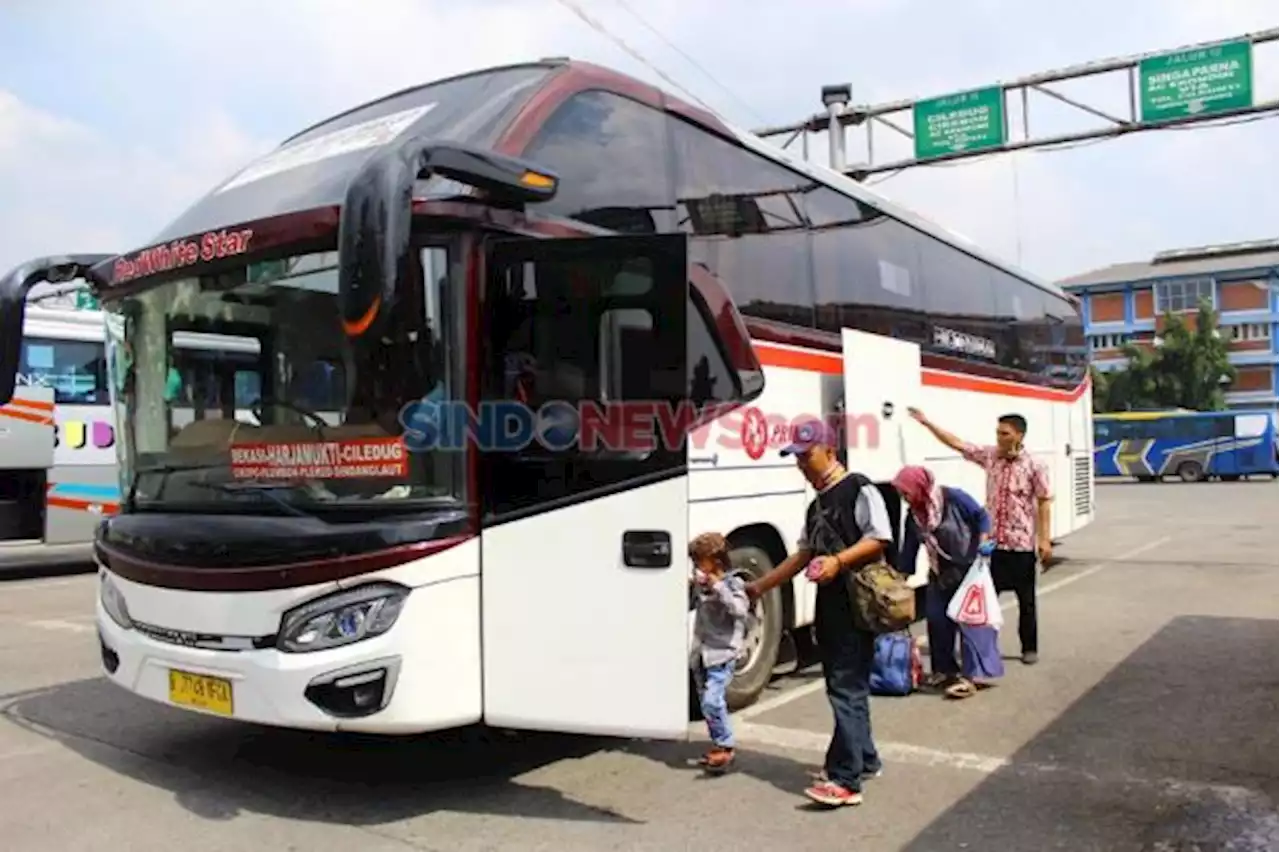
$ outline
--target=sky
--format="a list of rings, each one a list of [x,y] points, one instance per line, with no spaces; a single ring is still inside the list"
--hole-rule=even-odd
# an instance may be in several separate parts
[[[70,252],[121,252],[139,248],[210,188],[305,126],[392,91],[465,71],[548,56],[572,56],[636,75],[689,100],[691,94],[735,125],[749,129],[793,123],[821,110],[821,86],[850,82],[855,102],[874,103],[941,95],[1078,63],[1226,38],[1278,25],[1276,0],[1075,0],[1071,4],[1004,0],[789,0],[220,0],[216,3],[161,0],[3,0],[0,4],[0,269],[35,256]],[[1001,155],[869,178],[877,191],[1038,275],[1054,280],[1111,263],[1145,259],[1161,249],[1275,237],[1280,233],[1280,144],[1276,118],[1223,128],[1143,133],[1071,149]],[[1119,113],[1128,107],[1122,78],[1059,84],[1057,91]],[[1030,106],[1030,129],[1036,136],[1086,126],[1055,101],[1036,95]],[[1278,95],[1277,45],[1255,49],[1255,99]],[[905,155],[904,140],[876,131],[877,160]],[[827,162],[826,135],[812,135],[811,158]],[[850,161],[866,158],[858,135],[849,134]],[[577,7],[611,35],[587,24],[571,7]]]

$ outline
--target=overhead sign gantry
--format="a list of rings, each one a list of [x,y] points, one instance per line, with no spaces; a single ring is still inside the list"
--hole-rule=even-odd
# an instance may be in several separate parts
[[[1254,88],[1254,54],[1260,45],[1277,42],[1280,30],[1274,28],[1224,40],[1092,62],[1037,74],[986,87],[915,100],[903,100],[875,105],[851,105],[852,87],[847,84],[823,87],[822,98],[827,110],[798,123],[753,131],[760,137],[787,136],[784,148],[800,137],[807,157],[808,133],[829,131],[831,167],[857,180],[879,173],[1000,152],[1060,145],[1170,127],[1278,111],[1280,104],[1274,99],[1256,102]],[[1107,123],[1075,132],[1037,135],[1032,132],[1030,102],[1032,93],[1050,98]],[[1128,92],[1128,116],[1121,116],[1050,88],[1050,84],[1101,76],[1117,82],[1123,73]],[[912,141],[912,157],[877,162],[873,131],[876,124]],[[846,161],[846,133],[849,128],[865,128],[867,162],[849,166]],[[1021,132],[1011,132],[1009,95],[1020,98]],[[910,114],[908,127],[902,116]]]

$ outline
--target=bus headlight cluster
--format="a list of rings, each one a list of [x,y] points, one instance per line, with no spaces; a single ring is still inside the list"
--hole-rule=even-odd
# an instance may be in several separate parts
[[[100,598],[104,609],[110,618],[119,626],[127,630],[132,628],[132,622],[125,599],[118,588],[107,574],[103,573],[100,576]]]
[[[373,583],[316,599],[285,613],[277,644],[279,650],[296,653],[315,651],[346,645],[386,633],[396,623],[410,588],[390,583]]]

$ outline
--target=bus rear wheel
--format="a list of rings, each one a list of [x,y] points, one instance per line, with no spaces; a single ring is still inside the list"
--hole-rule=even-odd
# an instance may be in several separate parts
[[[771,678],[778,657],[782,632],[782,603],[780,590],[775,588],[753,603],[746,640],[742,653],[738,659],[735,674],[726,691],[726,698],[730,711],[736,711],[754,703]],[[760,578],[774,567],[772,560],[764,550],[753,545],[736,546],[731,552],[733,573],[747,582]]]
[[[1180,464],[1176,471],[1177,474],[1182,481],[1187,483],[1200,481],[1204,479],[1204,472],[1202,466],[1197,462],[1191,461],[1187,461]]]

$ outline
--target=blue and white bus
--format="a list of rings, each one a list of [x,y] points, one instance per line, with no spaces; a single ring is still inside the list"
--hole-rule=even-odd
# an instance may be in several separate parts
[[[1171,411],[1094,414],[1094,468],[1096,478],[1134,477],[1141,481],[1160,481],[1167,476],[1175,476],[1186,482],[1202,481],[1214,478],[1231,481],[1254,475],[1278,476],[1277,432],[1274,413],[1266,410],[1233,410],[1216,412]]]

